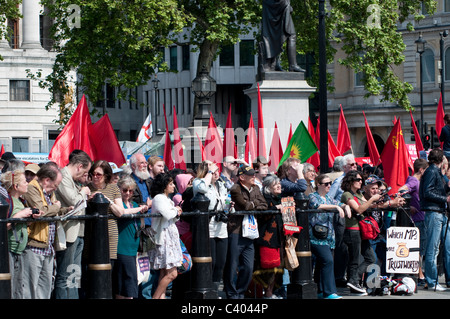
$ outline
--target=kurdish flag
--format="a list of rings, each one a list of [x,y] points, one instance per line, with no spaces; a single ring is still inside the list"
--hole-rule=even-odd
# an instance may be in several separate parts
[[[302,163],[309,159],[312,155],[318,151],[318,149],[315,143],[304,124],[302,120],[297,127],[279,163],[278,167],[280,167],[285,160],[290,157],[298,158]]]

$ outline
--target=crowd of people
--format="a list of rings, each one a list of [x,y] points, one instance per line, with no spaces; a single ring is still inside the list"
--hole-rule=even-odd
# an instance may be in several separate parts
[[[228,299],[258,298],[279,299],[286,297],[290,271],[286,264],[286,234],[281,214],[254,214],[258,227],[258,238],[250,237],[243,232],[244,214],[233,214],[233,211],[255,211],[282,210],[282,198],[306,196],[310,210],[308,231],[313,259],[313,272],[319,299],[341,299],[336,288],[343,285],[356,294],[367,295],[367,266],[377,263],[385,273],[386,249],[386,230],[397,223],[396,208],[405,206],[404,190],[411,196],[409,217],[410,225],[420,229],[420,250],[421,266],[418,283],[439,291],[445,290],[437,281],[438,273],[437,256],[441,249],[439,244],[445,239],[443,254],[446,281],[450,286],[450,237],[445,234],[447,221],[446,206],[450,199],[448,194],[450,171],[447,158],[441,149],[432,149],[426,159],[417,159],[408,179],[394,197],[382,191],[389,189],[383,178],[382,167],[358,166],[352,153],[336,158],[332,173],[318,173],[314,166],[289,157],[276,172],[270,172],[267,159],[258,156],[251,165],[228,155],[220,165],[206,160],[193,169],[168,171],[161,157],[132,154],[128,164],[121,167],[103,160],[93,161],[84,151],[76,150],[70,154],[68,165],[60,169],[54,162],[26,165],[9,152],[3,154],[0,192],[9,205],[8,219],[34,217],[34,222],[12,222],[7,224],[12,294],[13,299],[79,299],[86,298],[85,277],[89,246],[89,222],[82,219],[70,219],[55,222],[39,221],[41,217],[64,216],[81,202],[90,200],[99,192],[110,201],[108,213],[115,217],[108,219],[109,254],[112,268],[112,297],[119,299],[165,299],[169,288],[185,289],[185,275],[180,277],[184,246],[189,251],[192,246],[191,219],[181,213],[192,211],[191,200],[196,194],[203,194],[210,200],[209,210],[216,213],[210,216],[209,230],[212,264],[213,290],[222,288]],[[139,232],[148,227],[154,236],[155,247],[148,252],[150,271],[147,280],[138,281],[137,260],[140,243]],[[373,217],[381,230],[376,238],[366,239],[361,236],[359,221],[366,216]],[[159,217],[120,218],[127,214],[151,213],[160,213]],[[87,208],[76,214],[86,214]]]

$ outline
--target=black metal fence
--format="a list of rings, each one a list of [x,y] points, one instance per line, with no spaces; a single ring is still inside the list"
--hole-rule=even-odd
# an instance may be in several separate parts
[[[108,213],[109,201],[101,194],[96,194],[89,204],[89,214],[69,217],[65,220],[91,220],[89,259],[87,276],[88,280],[87,297],[91,299],[112,299],[111,268],[109,252],[108,229]],[[208,211],[209,199],[201,194],[197,194],[192,200],[193,212],[183,212],[181,216],[191,216],[192,246],[190,252],[194,266],[191,270],[190,286],[185,295],[187,299],[218,299],[217,291],[213,289],[212,274],[212,262],[209,237],[209,216],[215,213]],[[308,226],[308,213],[323,212],[325,211],[308,209],[308,199],[295,197],[297,225],[303,228],[301,232],[293,235],[297,237],[296,254],[299,263],[298,267],[291,271],[290,283],[287,288],[287,299],[317,299],[317,288],[312,278],[312,258]],[[62,217],[42,217],[38,219],[30,218],[7,218],[9,205],[0,195],[0,299],[11,299],[11,276],[9,266],[8,237],[7,223],[43,221],[48,222],[60,221]],[[270,210],[266,211],[237,211],[232,214],[276,214],[281,212],[277,210]],[[397,225],[401,226],[403,222],[398,219],[402,217],[406,226],[409,222],[409,208],[401,208],[406,214],[398,214]],[[157,217],[162,215],[155,213],[146,214],[131,214],[122,216],[121,218]],[[395,210],[390,207],[389,211]]]

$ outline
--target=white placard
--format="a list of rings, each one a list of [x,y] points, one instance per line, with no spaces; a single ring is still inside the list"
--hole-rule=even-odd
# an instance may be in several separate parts
[[[420,238],[419,229],[415,227],[391,227],[387,229],[386,238],[387,251],[386,258],[386,273],[417,274],[419,271]]]

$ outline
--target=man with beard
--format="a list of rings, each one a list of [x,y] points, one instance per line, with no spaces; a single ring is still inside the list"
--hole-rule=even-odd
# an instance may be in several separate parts
[[[130,159],[130,164],[132,171],[131,175],[134,179],[138,187],[136,187],[133,194],[132,201],[134,201],[140,205],[146,205],[151,207],[151,202],[150,191],[152,179],[150,174],[148,170],[146,158],[143,154],[133,154]]]

